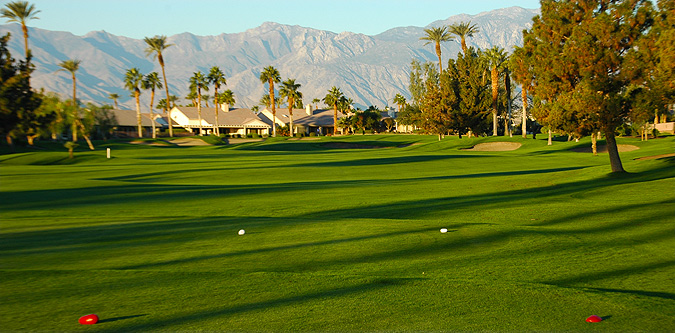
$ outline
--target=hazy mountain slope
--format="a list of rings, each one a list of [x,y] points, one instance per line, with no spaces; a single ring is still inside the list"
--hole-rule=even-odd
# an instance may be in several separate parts
[[[393,104],[392,99],[397,92],[407,96],[409,65],[412,58],[418,58],[424,61],[437,61],[432,45],[426,45],[418,39],[424,35],[423,27],[406,27],[394,28],[375,36],[344,32],[339,34],[304,27],[284,25],[268,22],[256,28],[239,33],[214,36],[197,36],[187,33],[170,36],[168,42],[175,45],[166,50],[164,55],[171,93],[183,98],[189,92],[188,79],[197,71],[207,72],[211,66],[219,66],[228,79],[226,88],[234,91],[238,106],[253,107],[267,90],[258,79],[259,72],[266,66],[273,65],[280,71],[282,79],[293,78],[302,85],[305,104],[316,98],[322,98],[331,86],[337,86],[359,106]],[[64,72],[57,72],[59,62],[68,59],[82,59],[78,73],[78,99],[100,103],[112,103],[107,97],[110,92],[121,95],[120,103],[129,109],[134,107],[133,100],[124,89],[123,77],[127,69],[137,66],[144,74],[154,70],[161,74],[161,69],[155,60],[145,56],[145,44],[142,40],[112,35],[105,32],[91,32],[83,36],[31,28],[29,43],[33,53],[36,67],[32,82],[35,87],[57,92],[67,97],[72,93],[70,75]],[[482,31],[468,40],[468,44],[485,48],[497,45],[509,50],[515,45],[522,45],[522,30],[530,27],[531,19],[539,11],[513,7],[474,15],[459,15],[431,23],[428,27],[472,20]],[[9,44],[14,57],[23,57],[23,44],[19,24],[0,25],[0,33],[11,32],[13,37]],[[443,43],[443,58],[455,57],[460,50],[459,41]],[[150,94],[143,93],[143,110],[147,112]]]

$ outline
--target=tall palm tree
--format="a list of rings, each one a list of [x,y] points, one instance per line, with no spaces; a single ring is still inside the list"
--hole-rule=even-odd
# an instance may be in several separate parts
[[[321,100],[318,98],[314,98],[312,101],[313,104],[314,102],[314,109],[316,110],[318,108],[318,104]]]
[[[473,34],[477,33],[480,31],[474,23],[472,25],[470,21],[468,22],[462,22],[458,24],[454,24],[449,26],[449,32],[460,37],[461,41],[461,46],[464,54],[466,55],[468,49],[466,43],[466,37],[473,37]]]
[[[455,38],[449,34],[446,27],[444,26],[442,27],[436,27],[424,29],[426,36],[420,38],[420,40],[425,40],[429,41],[423,45],[427,45],[431,43],[435,43],[435,50],[437,55],[439,59],[439,73],[442,73],[441,47],[440,44],[442,42],[451,41]]]
[[[134,95],[136,103],[137,123],[138,137],[141,138],[143,137],[142,130],[142,122],[140,108],[140,96],[141,92],[140,87],[143,79],[143,75],[138,68],[132,68],[126,71],[125,78],[125,88],[129,90]]]
[[[289,115],[290,119],[290,127],[289,125],[290,133],[290,137],[294,136],[293,115],[292,110],[294,106],[296,101],[302,99],[302,93],[298,90],[302,85],[298,83],[295,83],[295,79],[289,79],[281,83],[280,92],[280,96],[287,98]]]
[[[229,104],[227,105],[232,106],[236,103],[234,94],[231,90],[227,89],[220,94],[218,96],[218,103],[223,104]]]
[[[209,101],[211,100],[211,96],[207,94],[202,94],[201,98],[204,103],[205,107],[209,108]]]
[[[189,79],[190,83],[190,88],[197,93],[197,99],[198,121],[199,135],[203,135],[202,130],[201,104],[201,89],[208,89],[208,83],[205,75],[199,71],[198,72],[194,72],[193,76]]]
[[[169,93],[169,88],[165,72],[165,64],[162,52],[167,48],[173,45],[166,42],[166,36],[156,36],[154,37],[145,37],[144,40],[148,46],[145,51],[147,56],[152,56],[157,58],[162,70],[162,74],[164,82],[165,91],[166,91],[167,100],[171,100]],[[173,137],[172,123],[170,111],[170,103],[166,103],[165,108],[165,114],[167,117],[167,121],[169,125],[169,136]]]
[[[73,142],[77,142],[77,120],[79,116],[78,113],[78,105],[76,95],[76,72],[79,68],[81,60],[74,59],[62,61],[59,65],[60,69],[57,71],[66,71],[70,72],[72,76],[73,92],[72,106],[73,108],[72,139]]]
[[[151,90],[150,112],[150,116],[152,124],[153,138],[156,138],[156,130],[154,118],[154,108],[153,108],[155,93],[155,89],[159,88],[159,89],[163,88],[162,84],[157,72],[151,72],[144,77],[142,83],[142,88],[145,90]]]
[[[40,19],[36,16],[41,10],[36,10],[34,5],[30,4],[26,1],[12,1],[14,2],[7,3],[4,8],[0,11],[2,16],[3,17],[8,19],[8,22],[16,22],[20,24],[22,28],[24,38],[25,46],[25,55],[28,59],[28,53],[29,49],[28,44],[28,30],[26,24],[26,20],[36,19]]]
[[[398,110],[399,114],[407,102],[404,96],[400,94],[397,93],[394,98],[393,101],[394,103],[398,105]]]
[[[213,66],[210,70],[209,74],[207,75],[207,79],[210,84],[213,84],[215,93],[214,92],[215,115],[215,131],[216,135],[220,135],[219,128],[219,116],[218,118],[219,112],[219,97],[218,90],[222,85],[226,85],[226,79],[222,71],[217,66]]]
[[[499,74],[499,71],[505,62],[507,58],[503,48],[495,46],[485,52],[485,59],[490,69],[491,73],[492,101],[493,125],[493,135],[496,136],[498,135],[497,125],[498,103]]]
[[[332,106],[334,111],[334,135],[337,135],[337,125],[338,127],[337,115],[338,107],[342,98],[344,98],[344,95],[339,88],[333,86],[328,92],[328,94],[322,99],[326,104]]]
[[[108,98],[112,99],[114,103],[115,107],[115,109],[118,109],[118,100],[120,96],[118,94],[114,93],[110,93],[108,96]]]
[[[278,70],[272,66],[267,66],[261,73],[259,77],[263,85],[268,82],[269,88],[269,94],[271,110],[273,115],[272,125],[273,131],[273,136],[276,137],[276,112],[274,92],[274,83],[279,83],[281,80],[281,78]]]

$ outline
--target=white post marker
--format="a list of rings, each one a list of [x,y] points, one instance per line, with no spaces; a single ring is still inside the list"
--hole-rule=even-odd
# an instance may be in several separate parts
[[[107,148],[107,158],[110,159],[111,157],[111,149],[109,148]]]

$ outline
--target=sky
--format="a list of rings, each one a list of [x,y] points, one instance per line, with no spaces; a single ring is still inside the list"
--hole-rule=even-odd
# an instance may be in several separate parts
[[[92,31],[105,31],[115,35],[137,38],[158,35],[171,35],[187,32],[201,36],[240,32],[257,27],[267,21],[331,31],[336,33],[347,31],[369,35],[375,35],[394,27],[407,26],[425,26],[437,20],[442,20],[457,14],[476,14],[490,10],[515,6],[526,8],[539,8],[539,0],[64,0],[27,0],[42,12],[37,14],[39,19],[28,21],[27,26],[56,31],[66,31],[80,36]],[[3,6],[10,1],[1,0]]]

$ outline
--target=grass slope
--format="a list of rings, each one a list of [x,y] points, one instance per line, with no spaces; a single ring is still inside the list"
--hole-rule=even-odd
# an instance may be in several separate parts
[[[497,138],[459,139],[401,135],[397,136],[354,136],[308,141],[273,140],[227,146],[185,147],[136,146],[123,143],[102,143],[95,152],[77,151],[75,160],[66,160],[66,151],[42,151],[0,155],[2,227],[0,231],[0,330],[77,331],[364,331],[525,330],[606,331],[675,331],[675,158],[635,160],[640,157],[674,152],[675,137],[644,142],[621,138],[618,143],[635,144],[642,149],[620,154],[629,175],[609,175],[608,157],[568,151],[587,142],[546,145],[545,141]],[[481,142],[504,140],[522,142],[522,148],[507,152],[471,152],[459,150]],[[88,313],[98,313],[102,322],[91,327],[78,325],[77,318]],[[334,142],[384,148],[378,149],[335,149]],[[607,319],[592,325],[583,320],[594,313]],[[112,148],[113,159],[105,159],[105,147]]]

